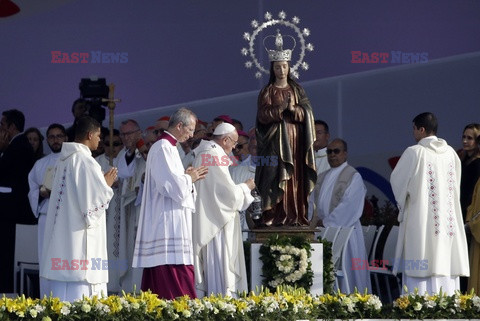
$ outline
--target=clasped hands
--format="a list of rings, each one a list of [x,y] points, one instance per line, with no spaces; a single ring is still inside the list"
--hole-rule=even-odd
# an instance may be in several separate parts
[[[291,97],[289,93],[287,97],[280,106],[280,108],[282,112],[288,109],[290,112],[294,112],[295,110],[294,104],[293,103],[293,99],[292,101]]]

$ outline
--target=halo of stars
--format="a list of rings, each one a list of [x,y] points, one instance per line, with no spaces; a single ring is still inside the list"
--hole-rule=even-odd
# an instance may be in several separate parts
[[[266,12],[264,16],[266,21],[260,23],[255,20],[251,20],[251,27],[254,29],[252,33],[244,32],[243,37],[248,43],[248,48],[244,47],[241,51],[241,54],[249,59],[245,62],[245,66],[247,69],[256,68],[255,76],[257,79],[261,78],[263,73],[268,74],[269,70],[263,67],[258,60],[255,53],[254,43],[258,35],[265,29],[278,25],[282,25],[294,30],[298,39],[298,43],[300,43],[300,50],[299,59],[291,66],[290,70],[291,76],[292,76],[298,79],[300,75],[299,74],[298,69],[309,70],[309,65],[304,59],[306,51],[314,51],[314,46],[310,43],[306,43],[305,38],[310,35],[310,30],[306,28],[300,29],[298,26],[300,19],[295,16],[290,21],[286,20],[288,15],[282,10],[278,15],[278,19],[273,19],[271,12]]]

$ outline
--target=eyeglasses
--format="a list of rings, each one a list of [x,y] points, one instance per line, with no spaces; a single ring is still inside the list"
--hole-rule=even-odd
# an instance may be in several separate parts
[[[231,137],[227,136],[226,137],[231,140],[235,148],[235,146],[239,146],[237,145],[238,143],[238,141],[234,141]]]
[[[244,144],[236,144],[235,149],[242,149],[245,144],[246,146],[246,143],[242,143]]]
[[[123,137],[131,135],[139,131],[140,131],[140,129],[136,129],[138,130],[135,130],[123,133],[120,133],[120,136],[124,136]]]
[[[118,147],[124,145],[120,142],[113,142],[112,146],[114,147]],[[105,141],[104,143],[106,146],[110,146],[110,142],[109,141]]]
[[[337,155],[341,152],[344,151],[338,148],[334,148],[336,149],[328,149],[327,148],[326,153],[330,155],[330,154],[335,153],[333,154]]]
[[[49,135],[48,134],[47,139],[51,140],[58,139],[64,139],[65,137],[65,135],[61,134],[57,134],[59,135]]]

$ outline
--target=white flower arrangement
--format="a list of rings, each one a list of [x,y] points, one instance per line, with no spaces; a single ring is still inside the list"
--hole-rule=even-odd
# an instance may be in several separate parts
[[[282,285],[286,285],[302,287],[308,290],[312,284],[313,278],[313,274],[309,257],[311,248],[310,244],[304,237],[280,237],[277,235],[270,239],[267,243],[263,244],[260,251],[263,264],[262,270],[264,278],[264,285],[268,286],[270,289],[274,289]]]

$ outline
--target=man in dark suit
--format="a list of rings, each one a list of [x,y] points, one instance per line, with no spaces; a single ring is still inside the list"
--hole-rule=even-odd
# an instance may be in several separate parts
[[[15,247],[15,230],[16,224],[34,224],[36,223],[28,201],[28,193],[29,189],[28,180],[28,174],[34,163],[34,152],[26,136],[22,134],[25,122],[25,118],[22,112],[15,109],[3,111],[0,123],[0,150],[1,154],[0,159],[0,242],[2,249],[0,252],[0,293],[8,293],[13,292],[14,253]]]

